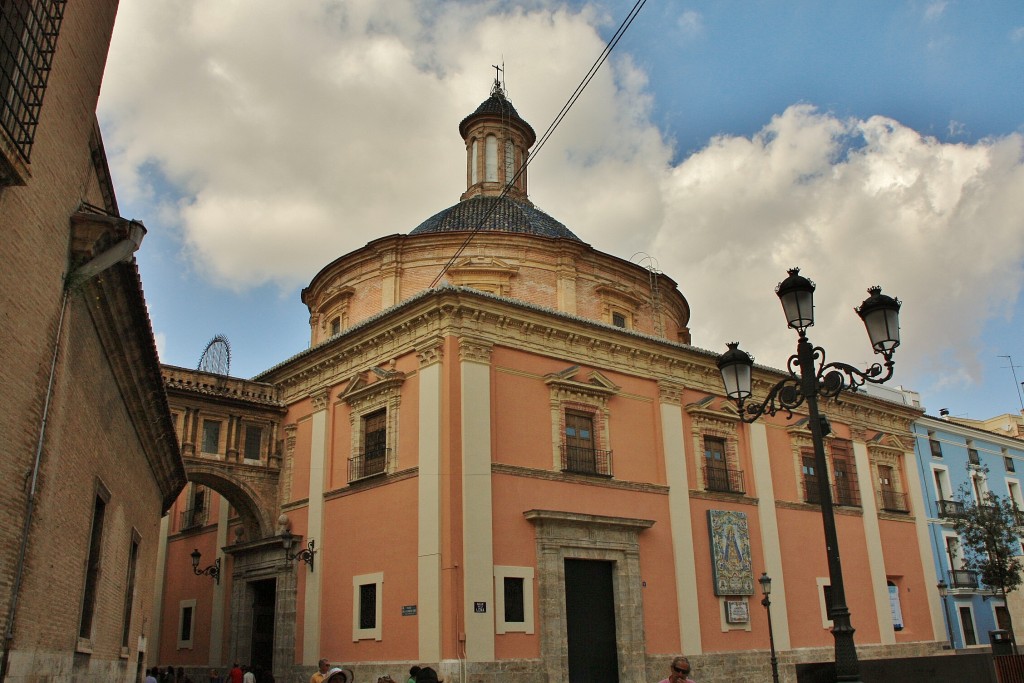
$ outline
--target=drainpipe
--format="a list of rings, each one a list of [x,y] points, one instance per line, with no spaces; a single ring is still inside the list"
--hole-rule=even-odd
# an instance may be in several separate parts
[[[68,300],[73,286],[81,283],[120,262],[130,260],[140,246],[146,231],[142,223],[112,216],[97,215],[95,219],[127,231],[127,237],[74,270],[65,278],[58,323],[54,342],[47,387],[32,472],[12,590],[4,631],[2,660],[0,664],[0,683],[4,683],[8,670],[10,649],[14,638],[14,627],[26,559],[40,471],[49,410],[52,396],[61,338]]]

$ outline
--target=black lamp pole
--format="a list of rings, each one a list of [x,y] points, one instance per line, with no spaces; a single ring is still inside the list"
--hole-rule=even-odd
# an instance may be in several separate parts
[[[779,683],[778,664],[774,641],[773,626],[770,607],[771,603],[769,596],[771,591],[771,578],[764,571],[759,579],[762,590],[763,597],[761,604],[766,608],[768,623],[772,673],[773,683]]]
[[[788,359],[788,375],[773,386],[764,401],[757,405],[745,405],[751,395],[753,358],[734,343],[728,344],[728,351],[720,357],[718,364],[728,396],[736,401],[742,421],[751,423],[765,414],[774,415],[781,410],[793,417],[793,410],[806,403],[814,451],[831,589],[829,616],[833,622],[837,682],[860,682],[860,670],[854,642],[854,633],[846,600],[830,485],[823,439],[831,430],[827,419],[819,413],[818,397],[837,398],[843,390],[855,391],[866,383],[881,384],[892,377],[894,364],[892,356],[899,343],[898,313],[901,304],[898,300],[882,294],[880,286],[868,289],[870,295],[856,311],[865,324],[875,353],[883,355],[884,364],[876,363],[864,371],[840,362],[826,362],[824,348],[812,346],[805,329],[813,325],[813,282],[799,275],[799,268],[793,268],[775,290],[781,301],[790,327],[799,333],[797,353]]]

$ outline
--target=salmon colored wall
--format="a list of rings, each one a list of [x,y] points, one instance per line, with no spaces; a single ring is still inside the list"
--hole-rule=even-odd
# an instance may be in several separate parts
[[[418,372],[418,360],[415,354],[410,354],[399,359],[395,368],[406,373],[407,377],[401,388],[400,397],[400,418],[397,448],[397,467],[399,471],[419,466],[419,412],[420,378]]]
[[[904,621],[904,630],[895,632],[897,641],[910,641],[929,640],[934,638],[923,570],[920,559],[920,554],[911,550],[917,548],[916,528],[913,523],[881,519],[879,523],[881,533],[886,575],[898,586],[901,607]]]
[[[202,552],[201,569],[211,564],[216,556],[216,528],[207,531],[174,538],[168,541],[161,627],[161,646],[158,660],[164,665],[205,665],[209,660],[210,626],[212,615],[212,601],[215,582],[210,576],[197,576],[193,574],[190,555],[194,548]],[[179,621],[180,601],[196,599],[193,617],[194,629],[191,649],[178,650],[177,646],[180,626]],[[221,582],[229,581],[230,571],[223,565]]]
[[[494,461],[509,464],[539,469],[551,469],[553,454],[550,397],[549,387],[535,377],[518,375],[500,371],[505,366],[494,362],[493,380],[492,429],[494,448]],[[504,349],[495,348],[492,358],[505,355]]]
[[[352,661],[417,659],[418,628],[416,617],[401,617],[401,606],[417,604],[417,495],[415,479],[406,479],[389,485],[368,488],[355,495],[343,495],[325,501],[324,541],[316,571],[324,571],[321,613],[321,655],[336,661]],[[352,642],[353,603],[352,598],[352,576],[383,572],[382,641],[366,640]]]
[[[311,450],[312,420],[304,410],[305,417],[299,420],[296,425],[296,439],[292,463],[292,478],[290,502],[308,498],[309,492],[309,479]]]
[[[351,411],[347,403],[343,401],[338,401],[333,398],[338,392],[332,390],[331,419],[329,426],[330,432],[328,441],[331,445],[331,451],[327,455],[327,480],[324,488],[329,491],[347,486],[349,482],[348,473],[349,459],[357,454],[352,450],[352,436],[353,426],[351,422]],[[362,428],[358,424],[354,426],[357,431]]]
[[[654,526],[640,533],[641,575],[647,586],[643,592],[646,637],[649,651],[669,653],[678,650],[679,632],[676,616],[675,586],[667,496],[659,493],[643,493],[570,483],[504,475],[494,475],[494,563],[500,565],[527,566],[536,568],[536,550],[534,527],[523,516],[524,512],[533,509],[551,509],[553,501],[557,501],[556,509],[587,514],[648,519],[655,520]],[[540,597],[535,583],[535,618],[538,629],[533,636],[495,637],[498,657],[539,657],[540,622],[537,607]]]

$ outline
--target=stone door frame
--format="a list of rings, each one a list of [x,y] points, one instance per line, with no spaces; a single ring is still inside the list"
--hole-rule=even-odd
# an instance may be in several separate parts
[[[568,679],[568,653],[566,635],[565,576],[564,559],[575,559],[609,561],[613,563],[613,591],[615,606],[617,653],[619,665],[619,679],[621,683],[644,683],[646,679],[646,647],[643,619],[642,583],[639,560],[639,534],[654,524],[653,520],[603,516],[537,509],[524,512],[524,516],[535,526],[539,604],[541,660],[549,682],[560,682]]]

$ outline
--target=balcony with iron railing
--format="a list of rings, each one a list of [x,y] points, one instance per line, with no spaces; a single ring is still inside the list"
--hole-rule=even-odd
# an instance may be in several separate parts
[[[906,493],[887,489],[880,489],[879,494],[881,504],[880,507],[883,511],[899,513],[909,513]]]
[[[191,530],[202,527],[207,523],[208,517],[208,508],[203,507],[197,508],[188,508],[180,513],[180,522],[179,531]]]
[[[949,571],[950,577],[950,588],[962,588],[975,589],[979,588],[978,572],[973,570],[963,569],[954,569]]]
[[[1014,513],[1015,525],[1018,527],[1024,527],[1024,511],[1015,508]]]
[[[595,449],[561,444],[561,468],[563,472],[608,477],[612,477],[612,451]]]
[[[831,488],[832,503],[836,506],[851,507],[860,507],[861,503],[858,489],[854,486],[833,484]],[[811,504],[820,504],[821,502],[817,480],[805,480],[803,481],[804,489],[804,502]]]
[[[833,503],[837,506],[854,507],[861,507],[861,502],[858,488],[853,485],[844,483],[842,484],[834,484],[832,488]]]
[[[709,491],[741,494],[745,493],[743,474],[742,470],[724,467],[707,466],[704,468],[705,482],[705,489]]]
[[[954,500],[939,499],[937,502],[938,517],[949,519],[955,519],[964,515],[964,506],[963,502]]]
[[[350,482],[386,474],[391,452],[391,448],[376,448],[371,450],[362,451],[349,459],[349,472],[348,476]]]

